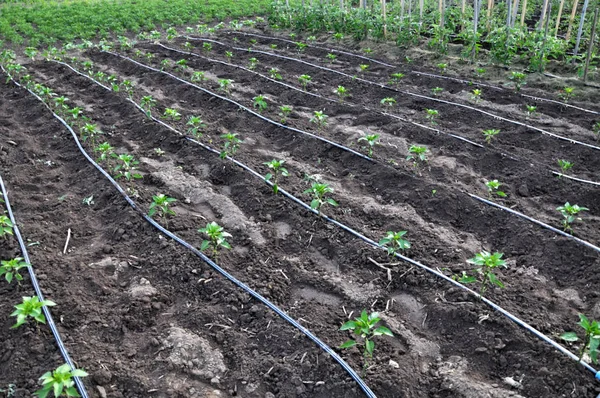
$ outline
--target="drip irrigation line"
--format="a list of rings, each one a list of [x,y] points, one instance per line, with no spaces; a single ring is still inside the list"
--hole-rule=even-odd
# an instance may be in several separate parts
[[[312,133],[291,127],[275,121],[266,117],[239,103],[233,100],[215,93],[178,77],[168,72],[163,71],[136,61],[120,54],[108,51],[103,51],[104,53],[124,59],[137,65],[152,71],[170,76],[172,78],[180,82],[195,88],[205,93],[234,105],[239,108],[264,121],[275,126],[298,133],[303,134],[324,142],[339,149],[353,153],[353,154],[371,162],[375,162],[375,160],[352,149]]]
[[[20,232],[16,219],[13,214],[9,199],[7,190],[0,174],[0,186],[4,200],[6,209],[13,226],[13,230],[19,244],[24,260],[27,264],[27,268],[34,290],[40,301],[44,301],[44,297],[36,276],[35,271],[31,265],[31,261],[27,251],[27,247]],[[51,312],[47,306],[43,306],[42,309],[48,325],[52,333],[63,358],[67,364],[71,367],[71,370],[75,370],[76,368],[63,342],[52,316]],[[82,398],[88,398],[87,392],[80,378],[75,376],[73,379]],[[21,88],[20,84],[13,80],[14,83]],[[3,66],[2,68],[3,72],[6,72]],[[40,100],[42,98],[35,96]]]
[[[510,119],[467,105],[414,93],[409,91],[401,90],[362,78],[329,68],[318,65],[302,60],[295,58],[267,52],[265,51],[241,48],[233,46],[228,47],[238,51],[256,53],[304,64],[312,67],[340,75],[350,79],[358,81],[387,90],[427,100],[463,108],[486,115],[494,119],[502,120],[502,121],[527,128],[557,139],[584,146],[596,150],[600,150],[600,147],[582,142],[577,140],[562,136],[534,126],[529,125],[525,123]],[[186,36],[182,36],[187,39],[197,41],[205,41],[215,43],[226,47],[227,45],[216,40]]]
[[[431,73],[412,70],[409,70],[410,73],[427,76],[440,79],[452,80],[466,84],[472,84],[478,86],[490,88],[501,91],[506,91],[504,88],[481,82],[439,75]],[[358,54],[337,49],[324,47],[305,43],[309,47],[331,52],[337,52],[337,53],[361,59],[392,68],[397,68],[397,66],[372,58]],[[554,103],[574,109],[593,114],[600,115],[600,112],[595,111],[559,101],[546,98],[542,98],[520,93],[517,94],[520,96],[540,101]],[[292,44],[297,44],[294,41],[282,38],[243,32],[235,32],[227,31],[226,34],[234,34],[239,33],[248,36],[252,36],[267,39],[273,39],[283,41]]]
[[[227,65],[231,67],[238,68],[265,78],[272,82],[283,86],[301,93],[325,100],[331,103],[338,103],[338,101],[328,98],[322,95],[302,90],[292,85],[273,79],[254,71],[239,65],[233,64],[203,56],[195,53],[187,52],[166,46],[160,43],[153,43],[165,49],[179,53],[204,59],[208,61]],[[343,105],[345,105],[356,108],[361,107],[366,110],[405,122],[421,128],[452,137],[468,143],[477,147],[484,148],[484,146],[461,136],[420,124],[390,113],[384,112],[365,106],[348,102]]]
[[[483,198],[473,194],[466,193],[471,197],[479,201],[507,212],[529,221],[542,227],[573,240],[595,251],[600,253],[600,247],[598,247],[589,242],[574,236],[565,232],[533,218],[509,208]]]
[[[560,352],[579,363],[594,374],[596,379],[600,380],[600,371],[596,371],[591,365],[579,359],[580,358],[564,347],[530,325],[490,300],[464,285],[442,273],[417,261],[398,253],[393,253],[396,257],[410,264],[418,267],[446,281],[476,297],[515,323],[528,331]],[[329,222],[372,246],[372,247],[388,251],[385,247],[376,242],[357,231],[336,220],[317,211],[301,200],[280,187],[278,192],[310,212]],[[265,179],[262,175],[243,163],[227,155],[226,159],[232,162],[261,180],[271,187],[273,187],[273,182]],[[80,144],[77,137],[67,124],[63,122],[72,133],[80,149],[91,162],[116,185],[117,189],[120,189],[117,183],[89,157]],[[220,155],[219,151],[209,146],[189,137],[184,137],[189,141],[215,154]],[[185,135],[162,121],[151,116],[154,121],[162,125],[181,136]],[[467,194],[473,198],[513,212],[512,210],[504,208],[472,194]],[[349,370],[344,366],[345,362],[334,353],[334,358],[352,375],[353,369]],[[550,226],[533,219],[529,219],[537,224],[545,226],[554,231],[562,232]],[[155,221],[139,210],[147,221],[154,225]],[[133,100],[129,99],[144,115],[145,111],[137,104]],[[575,239],[579,239],[567,234],[562,233],[560,234]],[[157,228],[171,234],[159,225]],[[303,328],[300,324],[297,328],[304,332]],[[190,249],[195,252],[198,250],[192,247]],[[128,196],[123,192],[122,193],[128,200]],[[199,252],[203,259],[206,256]],[[136,205],[130,199],[132,206]],[[105,88],[110,91],[109,87],[103,86]],[[223,270],[225,276],[229,275]],[[528,216],[521,215],[528,219]],[[95,81],[92,77],[88,78]]]
[[[560,177],[564,177],[568,179],[574,180],[576,181],[594,185],[599,186],[600,186],[600,183],[593,181],[582,179],[575,177],[570,176],[565,174],[554,171],[551,171],[551,173]]]
[[[172,232],[162,226],[140,209],[121,187],[112,177],[112,176],[90,157],[83,147],[77,135],[69,125],[59,116],[38,96],[30,90],[26,88],[29,93],[33,95],[47,107],[56,119],[60,121],[71,134],[78,148],[83,155],[117,190],[134,210],[138,213],[151,225],[160,231],[161,233],[189,250],[223,276],[231,282],[259,301],[270,309],[305,335],[339,363],[342,367],[357,383],[366,395],[370,398],[377,398],[373,392],[353,369],[332,349],[301,324],[267,299],[236,278],[205,255],[195,247]],[[14,79],[13,82],[21,87]],[[218,151],[213,150],[218,154]]]

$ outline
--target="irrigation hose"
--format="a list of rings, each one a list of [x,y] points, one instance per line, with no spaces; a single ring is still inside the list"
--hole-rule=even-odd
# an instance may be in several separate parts
[[[427,76],[435,78],[456,81],[465,84],[491,88],[500,91],[506,91],[504,88],[485,83],[446,76],[425,72],[410,70],[409,72],[414,74]],[[354,57],[395,69],[397,66],[372,58],[358,54],[337,49],[324,47],[315,45],[308,44],[306,46],[330,52],[334,52],[352,57]],[[580,107],[574,105],[559,101],[546,98],[537,97],[521,93],[517,93],[522,97],[544,102],[549,102],[581,111],[593,114],[600,115],[600,112]],[[267,39],[273,39],[283,41],[292,44],[296,44],[296,42],[282,38],[263,35],[246,32],[228,32],[228,34],[239,34]]]
[[[594,373],[596,378],[600,381],[600,371],[596,371],[591,365],[583,361],[580,361],[579,357],[568,350],[524,321],[509,312],[477,292],[460,283],[440,272],[417,261],[395,252],[395,256],[408,263],[418,267],[446,281],[476,297],[518,325],[527,330],[565,355],[574,360],[581,363],[585,368]],[[373,247],[387,251],[387,249],[371,239],[340,222],[334,219],[322,214],[315,210],[298,198],[288,192],[284,188],[279,188],[279,192],[286,197],[310,212],[318,216],[369,244]],[[272,187],[273,183],[248,166],[226,155],[226,158]],[[219,151],[190,137],[186,137],[187,140],[194,143],[211,152],[220,155]],[[160,120],[152,117],[153,120],[180,135],[185,136],[184,134]],[[546,226],[553,230],[562,232],[551,227],[534,219],[532,219],[537,225]],[[145,111],[137,104],[134,101],[130,100],[144,115]],[[481,200],[486,204],[487,200],[468,194],[474,198]],[[578,239],[569,234],[561,233],[561,234],[576,240]],[[76,72],[94,81],[96,80],[77,71]],[[583,241],[588,245],[594,248],[599,249],[587,242]],[[109,88],[97,82],[107,90],[111,91]],[[515,214],[529,218],[515,211]]]
[[[43,103],[50,111],[56,119],[60,121],[71,134],[79,150],[84,156],[117,190],[134,210],[140,214],[148,223],[160,231],[161,233],[170,238],[189,250],[231,282],[259,301],[297,329],[310,339],[342,366],[342,367],[357,383],[368,398],[377,398],[373,392],[353,369],[332,349],[296,320],[292,318],[274,304],[264,297],[236,278],[218,265],[196,248],[175,234],[163,227],[142,211],[113,178],[99,165],[90,157],[81,144],[77,135],[69,125],[59,116],[53,112],[43,100],[26,87],[25,89]],[[19,83],[10,78],[14,83],[21,87]]]
[[[44,301],[44,297],[40,287],[34,270],[31,264],[26,245],[19,230],[18,224],[13,214],[9,199],[7,190],[0,174],[0,186],[8,214],[10,219],[13,224],[13,230],[19,244],[24,260],[27,264],[27,268],[34,290],[40,301]],[[48,307],[43,305],[42,309],[48,325],[52,333],[63,358],[67,364],[71,367],[71,370],[75,370],[76,368],[64,344]],[[80,378],[78,377],[73,377],[79,392],[83,398],[87,398],[88,394]]]
[[[322,141],[335,144],[335,146],[343,150],[346,150],[355,154],[359,154],[361,158],[365,158],[375,163],[383,166],[389,169],[389,166],[359,153],[351,149],[315,135],[304,131],[283,125],[254,112],[248,108],[230,99],[218,95],[167,72],[161,71],[149,66],[137,62],[127,57],[116,53],[106,52],[135,63],[141,66],[157,72],[162,73],[174,78],[180,82],[202,90],[202,91],[210,94],[234,104],[240,108],[248,111],[264,120],[282,127],[291,129],[294,131],[314,137],[320,138]],[[536,224],[565,236],[594,250],[600,252],[600,248],[584,240],[557,229],[549,225],[523,214],[486,200],[470,193],[464,192],[468,195],[479,200],[483,203],[502,209],[506,209],[510,212]],[[66,65],[74,71],[76,70],[68,65]],[[79,74],[86,76],[77,71],[75,72]],[[110,89],[103,85],[105,89],[110,90]],[[587,181],[585,180],[577,179],[580,181]]]
[[[267,52],[265,51],[241,48],[233,46],[229,47],[235,50],[261,54],[287,60],[294,62],[301,63],[314,68],[323,70],[343,76],[350,79],[358,81],[387,90],[427,100],[463,108],[486,115],[494,119],[498,119],[511,124],[518,125],[554,138],[590,148],[596,150],[600,150],[600,147],[559,135],[537,127],[518,121],[510,119],[467,105],[432,97],[427,96],[403,90],[399,90],[385,85],[339,71],[318,65],[302,60],[295,58]],[[182,36],[187,39],[197,41],[205,41],[218,44],[222,46],[227,46],[223,43],[212,39],[199,38],[187,36]]]

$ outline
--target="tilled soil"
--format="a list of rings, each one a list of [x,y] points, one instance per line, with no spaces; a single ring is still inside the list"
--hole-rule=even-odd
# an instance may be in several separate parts
[[[234,157],[264,175],[268,171],[263,162],[284,158],[291,176],[280,179],[280,186],[308,203],[306,176],[316,176],[333,187],[338,207],[325,207],[322,212],[377,241],[388,231],[407,230],[412,246],[405,254],[451,276],[469,268],[465,261],[481,249],[503,251],[510,267],[497,273],[507,288],[488,290],[486,296],[552,338],[575,328],[578,311],[598,318],[598,252],[470,197],[468,192],[487,198],[484,181],[500,179],[508,198],[492,200],[560,228],[560,217],[555,208],[567,201],[591,208],[575,227],[576,236],[598,245],[598,187],[552,176],[557,158],[575,161],[574,176],[598,181],[598,153],[595,149],[562,141],[455,106],[435,104],[441,115],[435,128],[464,136],[482,147],[381,114],[381,110],[425,125],[421,111],[435,103],[400,95],[393,110],[380,109],[386,90],[292,61],[259,56],[258,72],[267,75],[270,68],[278,68],[285,82],[299,88],[297,74],[309,73],[315,82],[308,90],[336,100],[333,90],[342,83],[353,95],[342,103],[312,96],[260,78],[254,73],[146,43],[136,48],[156,56],[137,61],[160,68],[161,59],[188,59],[188,70],[165,70],[188,81],[193,70],[206,72],[208,81],[197,84],[216,93],[219,79],[233,79],[234,87],[228,96],[251,109],[254,95],[265,94],[270,106],[262,115],[280,122],[276,106],[291,105],[295,108],[285,124],[361,151],[355,140],[368,130],[382,135],[373,162],[304,134],[279,127],[163,73],[155,72],[115,55],[91,51],[78,57],[94,61],[94,68],[136,82],[134,101],[151,94],[158,102],[153,115],[160,116],[166,107],[177,109],[184,118],[166,122],[185,133],[187,116],[200,115],[207,126],[200,141],[220,149],[224,132],[236,132],[244,142]],[[131,209],[108,181],[83,158],[69,132],[27,91],[3,84],[0,88],[1,169],[24,237],[31,241],[30,253],[44,293],[59,304],[52,310],[73,359],[91,374],[84,381],[92,396],[124,397],[221,396],[264,397],[347,397],[363,395],[354,381],[312,342],[179,245],[166,239]],[[33,78],[84,109],[118,153],[133,153],[145,178],[132,182],[121,181],[144,211],[158,192],[178,199],[165,226],[197,247],[203,238],[196,230],[215,220],[232,234],[232,248],[216,258],[226,270],[269,299],[335,349],[350,336],[338,326],[364,308],[377,311],[396,337],[376,339],[375,355],[364,372],[364,379],[378,397],[594,397],[600,390],[592,375],[472,296],[405,262],[394,262],[359,239],[292,203],[240,168],[145,117],[120,93],[110,92],[61,64],[40,61],[26,65]],[[15,383],[24,397],[36,390],[35,378],[62,362],[47,329],[29,324],[15,331],[8,316],[21,295],[32,294],[27,277],[21,286],[0,284],[5,319],[0,386]],[[539,106],[540,116],[526,123],[594,145],[586,114],[569,108],[558,109]],[[522,98],[505,92],[474,106],[515,120],[526,121],[511,105],[524,103]],[[440,80],[446,99],[468,104],[467,88]],[[429,162],[416,168],[406,158],[409,145],[427,145]],[[336,350],[360,373],[363,362],[359,350]],[[308,121],[314,109],[329,114],[329,124],[319,130]],[[482,125],[503,130],[491,145],[485,145],[480,133]],[[225,46],[204,54],[198,41],[192,52],[227,62]],[[429,83],[410,74],[406,84],[427,94]],[[306,52],[301,58],[330,67],[322,54]],[[246,66],[251,55],[238,51],[230,63]],[[347,74],[357,74],[349,59],[334,66]],[[11,239],[1,249],[4,257],[19,254]],[[375,69],[369,79],[385,83],[387,71]],[[67,254],[62,254],[68,228],[73,233]],[[509,377],[523,384],[518,390],[502,380]],[[391,280],[371,259],[391,269]],[[94,204],[86,205],[81,200],[92,195]],[[281,45],[282,54],[299,57]],[[182,49],[180,42],[163,44]],[[121,53],[133,58],[135,49]],[[216,39],[228,43],[230,34]]]

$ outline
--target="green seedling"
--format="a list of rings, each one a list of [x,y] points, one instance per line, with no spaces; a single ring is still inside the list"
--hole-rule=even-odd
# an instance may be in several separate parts
[[[257,44],[257,40],[255,39],[250,39],[249,41],[252,46],[256,45]]]
[[[507,196],[505,192],[499,190],[499,189],[502,184],[497,180],[490,180],[485,183],[486,186],[488,190],[488,195],[490,199],[491,199],[493,195],[495,195],[501,197],[505,197]]]
[[[202,119],[198,116],[190,116],[186,124],[188,126],[190,126],[187,131],[188,134],[190,134],[195,137],[198,138],[202,136],[202,134],[201,130],[205,128],[206,127]]]
[[[224,92],[229,95],[230,95],[230,92],[233,86],[233,80],[229,79],[220,79],[218,80],[219,86],[219,90]]]
[[[109,75],[106,80],[111,86],[114,92],[119,92],[120,90],[120,86],[118,82],[118,79],[116,75]]]
[[[320,209],[324,204],[328,204],[335,207],[339,204],[331,198],[327,198],[328,194],[333,193],[333,189],[328,184],[322,183],[314,182],[311,187],[303,192],[305,194],[311,194],[313,198],[309,206],[320,214]]]
[[[335,39],[338,43],[342,41],[340,40],[343,40],[344,36],[342,33],[337,33],[333,34],[334,41]]]
[[[170,108],[166,108],[163,115],[163,118],[168,119],[172,121],[178,121],[181,119],[181,115],[177,110]]]
[[[160,148],[154,148],[154,150],[155,154],[159,157],[162,157],[166,152]]]
[[[163,59],[160,63],[161,68],[159,69],[162,71],[166,70],[164,69],[169,69],[171,64],[171,60],[167,59]]]
[[[277,44],[270,44],[270,48],[273,50],[277,49],[278,45],[277,47]]]
[[[439,69],[442,74],[447,70],[448,65],[445,63],[439,63],[438,65],[437,63],[437,68]]]
[[[558,159],[557,161],[560,168],[561,168],[562,174],[567,174],[567,173],[574,165],[574,163],[563,159]],[[561,177],[561,175],[557,176],[560,177]]]
[[[387,251],[390,256],[394,256],[398,251],[403,250],[408,250],[411,246],[410,242],[402,237],[407,234],[407,231],[400,231],[396,232],[392,231],[387,231],[386,235],[379,241],[379,245],[384,247]]]
[[[285,160],[275,160],[271,160],[273,161],[262,163],[267,166],[271,171],[270,173],[266,174],[265,179],[267,181],[272,181],[272,186],[274,194],[277,194],[279,190],[278,183],[278,179],[279,175],[286,177],[289,176],[287,169],[283,167]]]
[[[33,318],[36,322],[46,324],[46,319],[41,308],[44,306],[55,306],[56,304],[49,300],[40,301],[38,296],[29,297],[25,296],[22,303],[15,306],[16,310],[9,315],[17,318],[17,322],[10,328],[18,328],[26,322],[28,317]]]
[[[225,55],[229,63],[232,59],[234,55],[231,51],[225,51]]]
[[[526,105],[526,112],[528,117],[532,117],[536,115],[537,107],[532,105]]]
[[[485,130],[481,133],[484,135],[485,140],[488,145],[491,144],[493,138],[500,133],[500,130],[496,129],[487,129],[489,130]]]
[[[35,47],[26,47],[24,51],[25,55],[33,61],[35,60],[35,56],[36,56],[38,52]]]
[[[509,76],[509,80],[513,81],[515,86],[516,91],[520,91],[522,87],[522,86],[526,85],[526,77],[525,73],[512,71],[510,75]]]
[[[364,48],[362,51],[367,55],[371,54],[372,52],[373,54],[373,50],[371,48],[367,47],[368,48]]]
[[[361,72],[363,72],[363,73],[367,71],[370,65],[366,64],[360,64],[359,67]]]
[[[144,110],[148,118],[152,118],[151,110],[155,107],[157,103],[155,99],[151,96],[143,96],[140,103],[140,107]]]
[[[467,260],[467,263],[472,264],[476,266],[475,270],[476,274],[475,276],[469,276],[465,270],[460,277],[453,277],[460,282],[466,284],[479,282],[481,284],[479,293],[483,296],[489,285],[494,285],[504,289],[505,286],[498,278],[494,272],[495,269],[501,267],[507,268],[506,261],[502,259],[504,253],[496,252],[492,254],[486,251],[481,252],[476,254],[474,258]]]
[[[404,78],[405,75],[402,73],[397,72],[399,73],[392,73],[390,76],[391,80],[390,80],[389,84],[399,84],[401,79]]]
[[[477,78],[481,78],[485,75],[486,71],[484,68],[476,68],[475,70],[475,74]]]
[[[267,102],[266,101],[266,97],[263,95],[259,95],[254,97],[253,98],[253,106],[258,109],[259,113],[261,113],[266,110],[267,110],[268,106]]]
[[[116,172],[115,179],[120,179],[118,178],[124,177],[127,181],[131,181],[133,179],[141,179],[142,175],[136,172],[137,166],[140,163],[134,159],[133,155],[127,154],[122,154],[117,156],[115,155],[119,164],[117,164],[113,170]]]
[[[594,320],[590,321],[584,314],[579,314],[580,321],[578,325],[585,330],[585,336],[583,340],[583,344],[580,349],[579,356],[579,362],[583,361],[584,354],[588,354],[593,364],[598,364],[598,349],[600,346],[600,324]],[[561,339],[570,342],[580,341],[578,335],[574,332],[567,332],[561,335]]]
[[[202,46],[204,52],[208,53],[212,51],[212,44],[207,42],[204,42]]]
[[[148,61],[150,61],[156,56],[152,53],[146,53],[145,56]]]
[[[282,77],[277,68],[271,68],[269,71],[269,75],[272,79],[277,80],[282,80]]]
[[[155,40],[159,40],[161,37],[161,32],[154,30],[152,30],[149,35],[150,39]]]
[[[568,201],[562,206],[558,207],[556,210],[560,212],[563,217],[563,227],[564,231],[568,231],[573,232],[572,225],[575,221],[582,221],[582,218],[578,217],[578,214],[583,211],[589,211],[589,209],[585,207],[581,207],[577,205],[571,205]]]
[[[349,94],[348,95],[348,90],[343,86],[338,86],[334,91],[337,95],[339,98],[340,102],[343,102],[344,98],[346,98]]]
[[[172,40],[178,36],[178,34],[175,28],[173,27],[169,27],[166,31],[166,36],[167,40]]]
[[[200,250],[203,251],[211,247],[214,261],[217,261],[218,256],[220,248],[231,249],[231,245],[227,242],[226,238],[232,237],[232,235],[224,231],[224,228],[220,226],[214,221],[207,224],[205,228],[199,229],[198,232],[206,235],[209,239],[202,241]]]
[[[389,107],[393,107],[397,102],[394,98],[390,97],[385,97],[387,98],[383,98],[380,102],[381,105]]]
[[[283,105],[279,107],[280,112],[279,115],[281,118],[280,120],[282,124],[285,124],[287,121],[287,119],[291,113],[293,109],[291,106],[287,105]]]
[[[252,70],[256,69],[257,66],[259,62],[257,58],[253,57],[249,59],[248,69]]]
[[[600,122],[597,122],[593,125],[592,130],[592,131],[596,137],[596,139],[600,139]]]
[[[238,134],[234,133],[228,133],[220,136],[225,140],[224,146],[223,144],[223,149],[220,154],[220,158],[225,159],[229,155],[233,155],[237,152],[238,148],[239,150],[240,144],[244,142],[238,138]]]
[[[308,45],[306,43],[298,42],[296,44],[298,51],[298,52],[302,53],[306,49]]]
[[[10,260],[2,260],[0,263],[0,276],[4,275],[5,279],[9,284],[12,282],[13,278],[16,279],[19,284],[23,279],[22,275],[19,272],[20,269],[28,267],[29,265],[24,259],[20,257],[15,258]]]
[[[8,217],[4,215],[0,215],[0,237],[5,238],[9,235],[13,236],[13,230],[14,226],[12,222]]]
[[[312,118],[311,116],[310,122],[313,123],[317,125],[317,129],[319,130],[327,125],[328,121],[328,116],[323,112],[325,111],[314,111],[314,114]]]
[[[167,226],[167,216],[174,216],[177,214],[169,206],[177,200],[175,198],[169,197],[163,194],[157,194],[152,197],[153,201],[149,207],[148,217],[152,217],[157,214],[161,217]]]
[[[572,87],[566,87],[560,92],[559,96],[565,103],[569,102],[574,96],[574,88]]]
[[[307,88],[308,84],[312,81],[311,76],[307,75],[308,74],[303,74],[298,77],[298,80],[302,86],[305,91],[307,91]]]
[[[60,96],[60,97],[53,98],[54,103],[56,108],[59,113],[61,113],[64,111],[69,109],[69,108],[66,104],[69,100],[68,98],[64,96]]]
[[[368,156],[371,157],[373,156],[373,152],[374,148],[376,145],[380,145],[379,142],[380,135],[376,134],[368,134],[358,139],[358,142],[362,142],[362,141],[366,142],[368,150]]]
[[[438,96],[440,94],[444,91],[444,89],[440,87],[434,87],[431,91],[434,96]]]
[[[83,201],[82,199],[82,204],[89,206],[90,206],[95,203],[94,202],[93,199],[94,199],[94,195],[90,195],[89,197],[84,197]]]
[[[420,162],[425,163],[429,160],[428,159],[426,155],[427,151],[427,148],[423,146],[411,145],[408,151],[409,155],[407,156],[407,160],[411,160],[415,162],[415,163]]]
[[[192,73],[191,77],[191,81],[194,82],[202,82],[207,80],[206,76],[204,71],[196,71]]]
[[[52,391],[55,397],[60,397],[64,396],[69,397],[79,397],[75,384],[74,377],[84,377],[88,376],[88,373],[80,369],[71,369],[70,365],[66,364],[63,364],[53,371],[44,374],[39,378],[42,384],[42,388],[33,394],[40,398],[46,398]]]
[[[480,89],[474,89],[471,94],[471,100],[477,103],[480,101],[482,92]]]
[[[312,35],[307,37],[307,41],[311,42],[312,43],[316,42],[316,36]]]
[[[189,42],[186,41],[183,45],[183,48],[190,53],[191,53],[192,49],[193,49],[193,45]],[[192,31],[193,33],[193,28]]]
[[[84,141],[90,140],[92,147],[95,147],[96,143],[96,138],[103,133],[102,132],[99,128],[98,128],[96,124],[86,123],[81,127],[80,131],[83,142]]]
[[[183,71],[187,69],[188,67],[188,62],[186,59],[182,59],[175,62],[175,66],[176,70]]]
[[[292,32],[292,33],[289,34],[289,36],[291,40],[295,40],[297,36],[297,34]]]
[[[426,114],[426,118],[432,125],[436,125],[437,124],[436,119],[438,118],[439,114],[439,113],[437,110],[433,109],[425,109]]]
[[[330,53],[329,52],[326,56],[327,60],[328,59],[330,63],[335,63],[333,62],[337,59],[337,55]]]
[[[364,358],[363,371],[367,369],[369,359],[373,357],[373,353],[375,348],[375,342],[372,340],[377,336],[385,335],[393,337],[392,333],[387,327],[381,326],[377,326],[381,320],[377,312],[374,312],[369,315],[366,310],[363,310],[360,317],[354,319],[343,324],[340,329],[341,331],[349,330],[359,337],[359,341],[351,339],[342,344],[339,348],[347,349],[359,345],[363,345],[363,354]]]
[[[132,81],[128,80],[124,80],[121,84],[125,91],[128,95],[131,100],[133,98],[134,88],[134,84]]]

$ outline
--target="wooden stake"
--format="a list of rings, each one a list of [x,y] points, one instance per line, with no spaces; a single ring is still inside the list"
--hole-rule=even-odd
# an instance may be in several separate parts
[[[569,23],[565,39],[568,42],[570,39],[573,24],[577,9],[579,1],[580,0],[574,0],[572,11],[570,16]]]
[[[555,28],[555,32],[554,36],[556,37],[558,33],[560,22],[564,5],[565,0],[561,0],[559,7],[558,15],[557,16]]]
[[[523,26],[525,21],[526,12],[527,6],[527,0],[523,0],[522,7],[521,18],[520,22],[521,26]]]
[[[386,13],[386,0],[381,0],[382,6],[382,13],[384,26],[384,38],[387,38],[387,32]]]
[[[516,21],[517,13],[518,15],[519,0],[514,0],[512,8],[512,12],[510,24],[510,27],[514,27]]]
[[[423,17],[424,5],[424,0],[419,0],[420,13],[420,17],[419,21],[420,27],[422,24]]]
[[[581,14],[579,27],[574,50],[574,56],[578,55],[579,46],[584,26],[586,13],[589,2],[589,0],[584,0],[584,2]]]
[[[585,82],[587,79],[588,70],[591,57],[593,48],[594,47],[596,27],[597,25],[599,13],[600,8],[598,6],[595,11],[594,19],[593,21],[590,39],[589,42],[588,50],[584,68],[583,81]]]
[[[539,28],[540,30],[544,28],[544,24],[546,16],[548,4],[549,2],[548,0],[544,0],[542,8],[542,11],[539,23]]]

